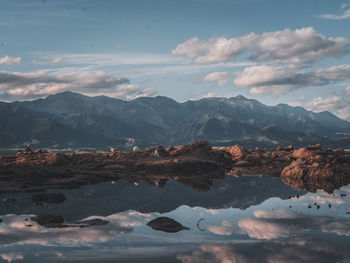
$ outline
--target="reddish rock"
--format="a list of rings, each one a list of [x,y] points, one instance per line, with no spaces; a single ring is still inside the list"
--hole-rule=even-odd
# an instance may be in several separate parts
[[[190,145],[173,146],[165,150],[162,146],[154,147],[144,151],[128,152],[114,151],[110,153],[91,153],[85,152],[61,154],[57,153],[50,153],[38,150],[19,151],[16,156],[1,156],[0,161],[0,192],[43,191],[54,188],[76,188],[82,185],[121,179],[135,181],[163,182],[156,185],[160,186],[171,178],[183,183],[196,187],[200,190],[209,189],[211,183],[219,178],[223,178],[225,174],[241,174],[277,176],[281,175],[286,180],[309,180],[317,178],[329,178],[350,177],[350,153],[346,153],[343,149],[335,151],[326,151],[321,149],[319,145],[293,150],[293,146],[279,148],[275,151],[266,151],[258,148],[247,150],[237,145],[230,147],[212,148],[207,141],[200,141]],[[157,151],[157,155],[153,154]]]
[[[333,151],[338,154],[343,154],[344,153],[344,149],[342,148],[337,148]]]
[[[284,148],[285,150],[286,151],[291,152],[289,151],[293,151],[294,148],[293,145],[290,145]]]
[[[225,151],[229,152],[232,158],[232,160],[237,160],[244,159],[244,158],[246,155],[246,150],[243,148],[237,145],[231,147],[227,147],[223,148]]]
[[[277,153],[278,151],[282,151],[283,149],[283,147],[282,146],[278,146],[276,149]]]
[[[311,150],[304,148],[300,148],[302,149],[295,150],[293,151],[292,156],[293,158],[300,159],[307,159],[313,157],[315,154],[315,152]]]
[[[305,148],[308,150],[320,150],[321,148],[321,144],[317,144],[315,145],[311,145]]]

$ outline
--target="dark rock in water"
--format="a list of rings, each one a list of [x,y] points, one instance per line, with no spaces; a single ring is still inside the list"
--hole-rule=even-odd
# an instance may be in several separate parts
[[[95,219],[93,219],[80,221],[77,223],[81,225],[78,227],[87,227],[97,225],[105,225],[109,223],[108,221],[97,218]]]
[[[18,199],[15,197],[7,197],[2,200],[5,202],[10,202],[8,203],[16,202]]]
[[[45,192],[41,193],[33,194],[32,199],[32,201],[36,204],[47,203],[54,204],[58,204],[63,203],[66,199],[65,195],[62,193],[48,193]]]
[[[0,217],[0,223],[4,222],[3,221],[2,217],[1,219]]]
[[[62,215],[51,213],[47,213],[49,214],[41,214],[35,217],[31,218],[32,220],[36,222],[40,225],[45,227],[52,228],[59,227],[59,225],[64,223],[64,219]]]
[[[182,225],[178,222],[170,218],[166,217],[159,217],[155,219],[154,219],[147,223],[148,226],[155,230],[160,231],[172,233],[178,232],[182,230],[188,230],[190,229]]]

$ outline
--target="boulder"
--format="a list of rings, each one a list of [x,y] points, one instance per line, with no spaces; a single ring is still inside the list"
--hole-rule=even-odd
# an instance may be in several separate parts
[[[342,148],[337,148],[333,151],[335,151],[335,153],[339,154],[343,154],[344,153],[344,149]]]
[[[306,161],[301,159],[297,159],[299,160],[294,161],[289,165],[284,168],[281,174],[281,177],[296,178],[302,178],[305,180],[307,180],[311,178],[332,178],[334,175],[334,168],[328,163],[323,163],[315,162],[311,164],[310,164]]]
[[[284,150],[290,152],[291,150],[292,152],[294,148],[293,145],[288,145],[290,146],[286,146],[284,149]]]
[[[302,178],[304,175],[303,160],[299,159],[295,161],[294,161],[289,165],[284,168],[281,174],[281,177],[287,177]]]
[[[178,222],[168,217],[159,217],[155,219],[154,219],[147,223],[148,226],[155,230],[160,231],[172,233],[178,232],[182,230],[188,230],[190,229],[182,225]]]
[[[313,157],[315,154],[315,152],[309,149],[303,148],[299,148],[301,149],[295,150],[293,151],[292,156],[293,158],[302,159],[307,159]]]
[[[321,144],[317,144],[315,145],[311,145],[305,148],[308,150],[320,150],[321,148]]]
[[[224,148],[224,150],[230,153],[233,160],[237,160],[244,159],[246,155],[246,153],[245,149],[237,145],[230,147],[228,147]]]

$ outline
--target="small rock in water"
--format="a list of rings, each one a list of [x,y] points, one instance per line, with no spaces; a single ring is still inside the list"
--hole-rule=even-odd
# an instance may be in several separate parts
[[[155,219],[154,219],[147,223],[148,226],[155,230],[160,231],[172,233],[178,232],[182,230],[188,230],[190,229],[182,225],[178,222],[168,217],[159,217]]]
[[[44,193],[40,193],[34,194],[32,196],[32,201],[36,204],[46,203],[57,204],[63,203],[66,199],[65,195],[62,193],[50,193],[42,192]]]
[[[18,199],[16,197],[12,197],[11,196],[4,198],[3,201],[6,202],[16,202]]]
[[[31,219],[39,224],[39,225],[50,228],[51,227],[56,227],[64,223],[64,219],[62,215],[51,213],[47,213],[49,214],[41,214],[35,217],[32,217]]]
[[[105,225],[109,223],[108,221],[97,218],[94,219],[79,221],[78,224],[82,224],[78,227],[85,227],[97,225]]]

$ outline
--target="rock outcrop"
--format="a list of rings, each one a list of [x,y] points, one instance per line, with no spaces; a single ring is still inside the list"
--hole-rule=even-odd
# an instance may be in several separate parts
[[[173,146],[166,149],[161,146],[153,147],[143,151],[122,152],[116,149],[109,153],[82,152],[62,154],[38,150],[34,151],[28,148],[23,151],[19,151],[16,156],[0,156],[0,192],[10,192],[39,191],[43,192],[50,188],[74,188],[84,185],[106,181],[123,179],[135,183],[143,180],[162,188],[168,179],[174,179],[179,182],[202,191],[207,191],[213,181],[224,178],[225,174],[238,176],[246,174],[250,175],[281,176],[284,181],[292,185],[295,181],[299,185],[305,185],[309,182],[338,178],[350,178],[350,153],[340,149],[322,149],[321,145],[314,145],[299,149],[295,149],[291,146],[284,147],[280,146],[275,150],[245,149],[237,145],[230,147],[212,148],[207,141],[200,141],[190,145]],[[57,199],[42,195],[37,197],[40,202]],[[300,180],[305,183],[300,184]]]
[[[123,152],[116,150],[110,153],[81,152],[62,154],[30,149],[18,152],[16,156],[1,156],[0,161],[0,193],[9,192],[40,191],[56,188],[76,188],[82,185],[121,179],[136,183],[143,179],[160,186],[168,180],[172,178],[185,184],[193,182],[194,177],[198,183],[198,190],[207,190],[212,181],[224,177],[226,171],[230,169],[232,161],[229,153],[225,151],[214,149],[205,141],[200,141],[190,145],[176,146],[165,150],[162,146],[150,148],[144,151]]]

